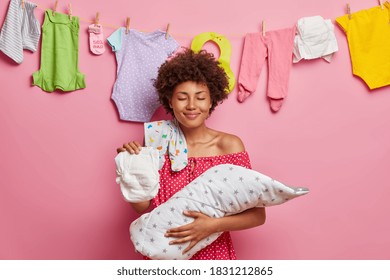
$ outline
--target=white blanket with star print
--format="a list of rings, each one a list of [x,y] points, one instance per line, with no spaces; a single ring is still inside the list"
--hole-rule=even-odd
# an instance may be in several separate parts
[[[220,164],[209,169],[174,195],[167,201],[157,207],[152,211],[141,216],[130,225],[130,233],[131,239],[137,251],[151,259],[189,259],[198,251],[210,244],[219,237],[220,233],[215,233],[197,243],[188,253],[182,255],[183,251],[190,243],[168,245],[172,239],[164,236],[166,230],[177,227],[193,222],[192,218],[183,215],[183,210],[198,211],[212,217],[218,218],[228,215],[233,215],[254,207],[266,207],[280,204],[309,192],[308,188],[297,188],[288,186],[256,171],[239,166],[228,164]]]

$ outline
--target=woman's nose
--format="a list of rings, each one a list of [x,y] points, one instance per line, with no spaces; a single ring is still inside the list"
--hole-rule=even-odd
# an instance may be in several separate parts
[[[190,98],[188,101],[187,106],[186,106],[189,110],[197,108],[196,107],[195,100]]]

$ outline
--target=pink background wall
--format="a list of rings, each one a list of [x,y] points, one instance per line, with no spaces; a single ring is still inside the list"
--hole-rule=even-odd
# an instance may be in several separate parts
[[[266,20],[267,30],[273,30],[293,26],[300,17],[319,15],[332,20],[345,13],[345,3],[335,0],[321,1],[298,0],[184,1],[172,0],[158,1],[72,1],[74,15],[81,16],[79,68],[86,75],[87,89],[68,93],[47,93],[31,85],[31,74],[39,68],[40,51],[32,54],[26,50],[23,65],[17,65],[0,52],[0,227],[0,259],[139,259],[129,239],[128,226],[137,215],[123,199],[115,180],[114,160],[116,147],[131,139],[142,139],[143,125],[119,120],[116,108],[110,98],[116,71],[115,58],[109,47],[102,56],[93,56],[88,48],[87,20],[92,20],[99,10],[106,37],[125,22],[127,16],[131,16],[131,27],[146,32],[165,28],[167,23],[171,24],[171,33],[182,46],[189,46],[193,37],[202,32],[211,31],[223,34],[229,39],[233,47],[232,68],[237,77],[245,33],[259,31],[262,19]],[[273,114],[270,110],[265,96],[267,68],[263,69],[256,92],[242,104],[237,102],[237,89],[214,113],[207,123],[211,127],[239,135],[245,143],[251,157],[253,168],[289,184],[306,186],[311,189],[310,195],[267,210],[267,224],[258,228],[232,233],[238,257],[242,259],[386,259],[390,258],[389,187],[388,178],[390,162],[390,87],[370,91],[359,78],[352,76],[347,43],[344,34],[335,27],[339,50],[330,64],[322,60],[306,61],[293,66],[291,73],[288,98],[280,112]],[[374,7],[378,1],[350,0],[352,11]],[[43,8],[52,8],[54,1],[38,0],[36,14],[38,21],[43,22]],[[0,1],[0,23],[4,21],[9,1]],[[65,12],[67,2],[59,1],[58,12]],[[159,109],[153,119],[165,118],[164,112]]]

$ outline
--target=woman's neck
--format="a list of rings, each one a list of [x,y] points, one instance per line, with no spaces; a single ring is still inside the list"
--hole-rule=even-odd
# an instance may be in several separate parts
[[[195,128],[187,128],[181,125],[180,126],[181,129],[185,137],[187,144],[194,144],[194,143],[207,141],[210,136],[210,130],[204,123],[203,125]]]

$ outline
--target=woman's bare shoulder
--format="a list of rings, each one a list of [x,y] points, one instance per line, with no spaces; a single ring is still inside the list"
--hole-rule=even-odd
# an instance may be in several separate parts
[[[232,134],[221,132],[220,133],[220,138],[219,145],[224,154],[228,154],[241,152],[245,151],[245,147],[241,139],[237,136]]]

